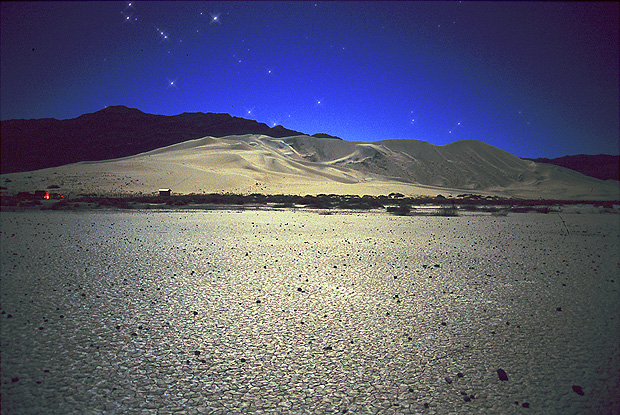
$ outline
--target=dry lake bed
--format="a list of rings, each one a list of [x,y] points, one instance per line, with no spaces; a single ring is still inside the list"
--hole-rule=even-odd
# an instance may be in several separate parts
[[[38,211],[1,213],[1,414],[204,413],[413,414],[617,414],[620,410],[620,216],[616,214],[561,214],[519,213],[501,217],[470,215],[455,217],[398,217],[379,212],[336,212],[328,216],[311,210],[181,211]]]

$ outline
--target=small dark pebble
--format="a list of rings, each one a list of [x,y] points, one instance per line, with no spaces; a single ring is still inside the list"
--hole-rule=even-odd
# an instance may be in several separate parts
[[[242,362],[246,362],[246,359],[245,358],[241,358],[240,361]]]
[[[62,318],[60,319],[64,318],[64,315],[60,315],[59,318]]]
[[[11,379],[13,383],[18,382],[19,380],[19,378],[17,377],[15,377]]]
[[[199,360],[202,361],[200,362],[204,364],[205,362],[206,364],[206,360],[204,359]]]
[[[528,402],[524,402],[522,405],[522,407],[527,408],[531,407],[530,406]]]
[[[457,372],[457,377],[462,378],[464,376],[463,373],[459,372],[458,374]]]
[[[256,303],[259,304],[261,303],[261,300],[256,300]]]
[[[130,334],[133,336],[137,336],[137,333],[133,332]]]
[[[556,308],[556,311],[562,311],[562,309],[563,308],[560,307]]]
[[[43,327],[39,327],[39,330],[43,330],[45,328]]]
[[[443,326],[446,326],[448,324],[445,322],[441,322],[442,327]]]
[[[198,315],[198,312],[197,311],[193,311],[194,316],[195,315]]]
[[[506,373],[503,369],[498,369],[497,372],[498,376],[501,381],[507,381],[508,379],[508,377]]]
[[[452,377],[451,379],[448,375],[447,377],[446,375],[445,380],[448,384],[451,384],[452,382]]]
[[[197,356],[198,356],[202,353],[200,351],[196,351],[193,353]]]
[[[8,313],[7,318],[12,318],[13,317],[10,313],[9,315]]]
[[[301,287],[297,288],[298,293],[299,292],[302,292],[303,291]]]
[[[470,402],[471,400],[472,399],[468,396],[466,396],[463,398],[465,402]]]
[[[579,395],[583,396],[584,394],[584,392],[581,386],[577,385],[572,385],[572,387],[573,391]]]
[[[333,350],[332,346],[327,346],[322,349],[326,350]]]
[[[408,389],[410,393],[414,392],[414,389],[412,388],[410,388]]]
[[[424,403],[424,408],[428,408],[427,409],[429,408],[429,404],[428,403]]]

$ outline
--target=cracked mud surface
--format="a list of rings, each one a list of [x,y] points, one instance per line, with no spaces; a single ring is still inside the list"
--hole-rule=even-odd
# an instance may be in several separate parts
[[[2,212],[1,320],[2,414],[71,413],[383,413],[466,413],[470,414],[553,413],[613,413],[620,409],[613,399],[619,392],[620,296],[620,226],[617,215],[563,214],[566,228],[556,215],[514,214],[509,216],[399,217],[374,212],[323,215],[310,211],[160,211],[106,212]]]

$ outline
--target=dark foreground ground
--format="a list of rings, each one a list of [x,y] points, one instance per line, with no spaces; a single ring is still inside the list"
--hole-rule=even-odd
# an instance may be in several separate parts
[[[80,413],[307,413],[618,414],[620,385],[620,226],[618,214],[574,214],[511,213],[506,216],[467,214],[457,217],[395,216],[380,212],[321,214],[317,211],[136,210],[126,211],[83,211],[1,212],[1,414]]]

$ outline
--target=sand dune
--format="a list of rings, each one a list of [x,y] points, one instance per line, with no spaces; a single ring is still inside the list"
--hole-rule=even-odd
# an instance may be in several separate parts
[[[475,140],[465,140],[441,146],[414,140],[390,140],[371,143],[358,143],[335,139],[300,136],[274,138],[263,135],[249,134],[216,138],[208,137],[183,142],[136,155],[112,160],[78,163],[30,172],[1,175],[9,191],[31,191],[57,184],[63,193],[151,193],[162,187],[167,187],[178,193],[207,193],[211,192],[313,194],[325,193],[348,194],[384,194],[399,192],[408,195],[425,195],[473,193],[532,198],[579,199],[619,199],[618,181],[601,181],[560,167],[526,161],[497,148]]]

